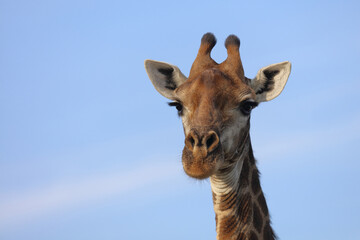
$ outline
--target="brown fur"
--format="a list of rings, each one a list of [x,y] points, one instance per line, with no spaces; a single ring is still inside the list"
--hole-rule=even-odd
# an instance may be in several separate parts
[[[175,94],[184,107],[186,116],[186,124],[190,126],[186,134],[183,152],[183,164],[185,172],[190,176],[201,179],[209,177],[215,174],[225,174],[233,169],[237,159],[225,156],[222,145],[219,140],[221,132],[226,126],[233,124],[234,119],[231,112],[238,107],[244,96],[248,95],[255,100],[255,94],[249,85],[249,81],[245,78],[239,52],[240,41],[234,36],[229,36],[225,44],[228,51],[228,58],[220,65],[210,58],[210,53],[216,42],[212,34],[206,34],[202,39],[198,54],[192,66],[188,80],[175,90]],[[244,147],[248,146],[248,152],[244,159],[237,188],[223,195],[217,195],[213,192],[213,199],[216,212],[218,239],[258,239],[269,238],[272,233],[267,207],[261,188],[258,173],[252,151],[249,136],[249,121],[240,134],[237,145],[238,152],[245,152]]]
[[[218,235],[218,239],[270,239],[276,238],[270,225],[270,219],[267,208],[266,202],[261,189],[260,182],[258,181],[259,175],[251,149],[249,149],[249,156],[245,158],[243,164],[238,186],[234,191],[221,195],[217,195],[213,192],[213,198],[215,209]]]
[[[192,127],[191,132],[186,135],[185,146],[183,152],[183,163],[185,171],[192,177],[202,178],[206,178],[213,174],[216,167],[222,162],[224,158],[221,146],[218,146],[218,140],[212,145],[214,149],[207,148],[204,141],[201,146],[194,150],[192,146],[193,142],[202,142],[202,138],[206,138],[207,133],[213,130],[216,134],[215,139],[218,139],[219,133],[224,127],[224,125],[229,124],[233,120],[230,113],[233,109],[238,107],[241,96],[252,93],[250,88],[240,81],[234,81],[221,71],[215,68],[211,68],[206,70],[194,79],[189,78],[189,80],[176,89],[176,93],[189,114],[189,123]],[[201,166],[196,163],[201,163]]]
[[[250,80],[245,77],[239,51],[240,41],[236,36],[230,34],[225,43],[228,55],[227,59],[219,65],[210,56],[212,48],[217,44],[214,35],[208,33],[203,36],[197,56],[191,68],[190,74],[188,79],[175,88],[172,84],[166,84],[165,88],[172,90],[171,99],[177,101],[171,105],[181,108],[181,114],[183,121],[185,133],[185,145],[183,150],[182,161],[185,172],[191,177],[202,179],[210,177],[216,189],[213,196],[217,234],[217,240],[270,240],[275,238],[270,222],[269,213],[259,180],[259,174],[253,154],[249,134],[250,125],[249,110],[240,107],[249,102],[255,103],[256,95],[250,84]],[[260,91],[265,92],[273,87],[273,82],[269,81]],[[170,82],[173,73],[166,69],[159,71],[166,75]],[[268,77],[272,79],[275,72],[268,72]]]

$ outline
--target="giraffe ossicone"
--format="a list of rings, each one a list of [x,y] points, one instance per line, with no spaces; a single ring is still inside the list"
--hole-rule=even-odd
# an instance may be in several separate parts
[[[291,62],[284,62],[270,65],[259,70],[255,78],[250,79],[245,76],[239,50],[240,40],[234,35],[230,35],[225,42],[228,55],[226,60],[219,64],[211,58],[211,51],[216,43],[216,37],[211,33],[206,33],[202,38],[199,50],[188,77],[183,74],[178,67],[167,63],[150,60],[145,60],[145,68],[151,81],[158,92],[165,97],[173,101],[169,106],[175,106],[182,120],[185,136],[185,144],[182,155],[183,168],[187,175],[199,179],[204,179],[210,177],[216,221],[217,240],[245,239],[255,240],[276,238],[270,224],[270,218],[265,198],[260,185],[259,175],[252,149],[249,132],[251,111],[261,102],[272,100],[279,95],[284,88],[291,70]]]

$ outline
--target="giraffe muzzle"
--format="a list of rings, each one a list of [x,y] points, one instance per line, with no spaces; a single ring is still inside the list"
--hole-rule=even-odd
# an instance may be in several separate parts
[[[218,135],[215,131],[211,130],[210,131],[200,132],[195,130],[191,130],[189,134],[186,136],[185,141],[185,145],[192,153],[194,157],[199,157],[203,158],[212,153],[220,144],[220,140]]]
[[[185,139],[185,146],[183,152],[182,160],[184,169],[187,174],[192,177],[200,179],[206,178],[215,172],[218,167],[219,160],[223,159],[223,152],[221,147],[220,138],[216,131],[212,130],[206,130],[192,129],[187,135]]]

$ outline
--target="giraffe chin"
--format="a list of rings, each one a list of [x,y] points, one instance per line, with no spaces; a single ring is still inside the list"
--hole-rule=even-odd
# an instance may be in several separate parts
[[[192,178],[201,179],[205,179],[211,176],[217,171],[224,161],[224,154],[221,147],[219,147],[213,152],[205,156],[197,156],[192,153],[188,148],[184,147],[182,156],[182,160],[183,168],[186,174]]]

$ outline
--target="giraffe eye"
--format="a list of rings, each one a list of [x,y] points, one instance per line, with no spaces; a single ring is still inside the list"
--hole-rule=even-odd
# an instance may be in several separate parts
[[[174,107],[177,109],[178,113],[179,117],[180,116],[182,115],[183,107],[181,103],[179,102],[172,102],[168,103],[169,106]]]
[[[250,114],[252,109],[256,107],[258,104],[259,103],[250,100],[246,100],[242,102],[241,101],[240,108],[241,112],[245,115],[249,115]]]

